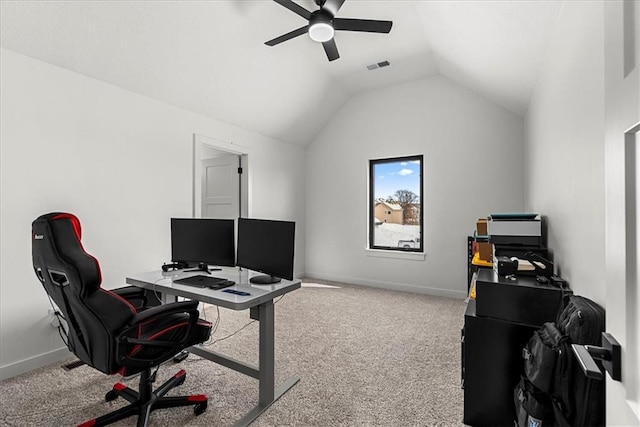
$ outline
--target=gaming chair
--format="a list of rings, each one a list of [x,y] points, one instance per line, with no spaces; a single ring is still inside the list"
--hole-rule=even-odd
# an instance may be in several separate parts
[[[82,424],[83,427],[107,425],[133,415],[138,415],[138,427],[146,426],[151,411],[155,409],[193,405],[195,414],[200,415],[207,408],[207,396],[202,394],[176,397],[163,397],[167,392],[185,381],[186,373],[183,369],[153,392],[152,387],[156,373],[151,374],[151,369],[168,360],[187,347],[208,340],[212,324],[199,318],[198,301],[186,301],[153,306],[142,289],[132,287],[110,290],[101,288],[101,271],[98,261],[84,250],[81,241],[81,226],[77,217],[69,213],[50,213],[41,216],[32,223],[32,255],[34,271],[62,318],[64,327],[61,335],[67,346],[82,362],[106,374],[118,374],[128,376],[140,373],[139,393],[119,382],[104,396],[107,402],[120,396],[130,402],[128,406]]]

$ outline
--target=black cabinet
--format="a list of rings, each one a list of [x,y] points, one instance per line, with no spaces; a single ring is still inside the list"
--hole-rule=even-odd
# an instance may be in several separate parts
[[[557,313],[561,307],[563,293],[572,293],[567,289],[563,290],[551,284],[539,284],[535,277],[520,277],[512,279],[499,276],[493,269],[482,268],[478,270],[476,282],[477,316],[488,317],[532,325],[541,325],[545,322],[554,321]]]
[[[470,300],[465,315],[463,350],[464,424],[476,426],[497,425],[512,426],[515,418],[513,398],[513,390],[519,378],[522,367],[521,349],[537,327],[484,317],[477,317],[476,312],[476,300]]]
[[[468,425],[477,426],[513,426],[514,414],[513,392],[522,372],[522,349],[535,330],[548,321],[554,321],[564,293],[569,291],[545,285],[538,285],[534,278],[527,277],[510,280],[499,277],[490,269],[481,268],[478,272],[476,283],[476,299],[469,301],[465,314],[462,336],[462,382],[464,390],[464,409],[463,422]]]

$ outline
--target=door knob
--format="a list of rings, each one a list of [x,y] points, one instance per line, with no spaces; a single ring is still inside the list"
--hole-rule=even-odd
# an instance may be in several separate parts
[[[621,346],[610,333],[602,332],[602,347],[587,345],[572,344],[572,349],[579,363],[581,368],[587,377],[599,380],[603,380],[603,374],[594,359],[600,360],[604,368],[610,375],[613,380],[621,381]]]

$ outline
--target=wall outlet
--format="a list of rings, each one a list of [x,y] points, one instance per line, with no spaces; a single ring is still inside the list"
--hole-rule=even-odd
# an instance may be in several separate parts
[[[48,315],[49,323],[50,323],[52,327],[57,328],[60,326],[60,322],[57,316],[56,315],[54,310],[50,308],[49,310],[48,308]]]

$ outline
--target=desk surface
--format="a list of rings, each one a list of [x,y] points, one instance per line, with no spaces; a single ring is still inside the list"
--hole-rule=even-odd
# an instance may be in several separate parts
[[[256,285],[249,283],[249,278],[260,274],[233,267],[223,267],[221,271],[212,271],[210,276],[223,278],[237,283],[225,289],[233,289],[251,294],[244,296],[223,292],[224,289],[215,290],[207,288],[202,288],[176,283],[175,280],[198,275],[207,275],[203,272],[188,272],[180,270],[166,272],[156,271],[134,274],[126,278],[126,283],[135,286],[159,292],[193,299],[235,310],[243,310],[258,305],[301,287],[301,282],[297,278],[291,281],[283,279],[280,283],[265,285]]]

